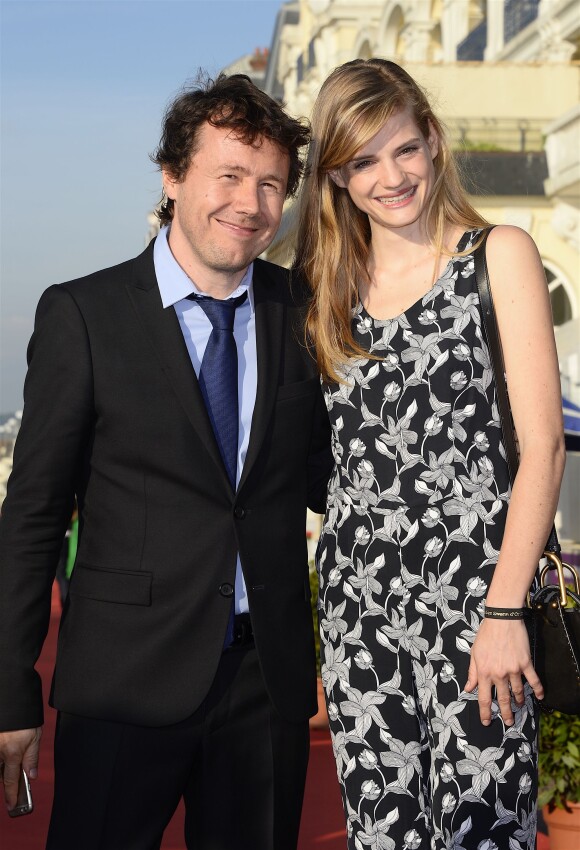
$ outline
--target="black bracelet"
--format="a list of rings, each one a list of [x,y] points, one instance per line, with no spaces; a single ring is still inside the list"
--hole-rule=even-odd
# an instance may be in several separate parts
[[[523,619],[529,615],[530,609],[526,607],[518,608],[505,608],[491,607],[484,603],[484,618],[494,619],[509,620],[515,619],[519,620]]]

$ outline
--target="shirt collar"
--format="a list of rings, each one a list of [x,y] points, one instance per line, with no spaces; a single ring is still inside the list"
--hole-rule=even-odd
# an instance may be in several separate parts
[[[205,295],[186,274],[174,257],[168,243],[168,237],[171,226],[162,226],[154,244],[154,267],[164,309],[173,305],[192,294]],[[247,290],[251,311],[254,312],[254,298],[252,281],[253,277],[253,263],[251,263],[237,288],[231,293],[230,298],[237,297]]]

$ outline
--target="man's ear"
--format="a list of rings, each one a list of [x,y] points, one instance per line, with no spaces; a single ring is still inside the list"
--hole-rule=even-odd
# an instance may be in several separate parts
[[[162,168],[162,177],[163,191],[167,198],[175,200],[175,189],[176,185],[179,181],[174,177],[172,173],[165,168]]]
[[[340,169],[335,169],[329,172],[328,172],[331,179],[339,188],[346,188],[347,185],[343,177]]]

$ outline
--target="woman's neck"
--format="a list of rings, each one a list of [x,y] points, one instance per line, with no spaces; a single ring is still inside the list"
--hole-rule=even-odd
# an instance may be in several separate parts
[[[444,270],[449,260],[449,253],[456,247],[462,232],[461,228],[452,226],[446,235],[444,248],[445,253],[439,252],[429,241],[425,233],[419,232],[402,234],[391,230],[378,234],[373,232],[368,267],[369,281],[361,283],[359,288],[361,300],[370,315],[378,319],[386,319],[398,316],[426,294]]]

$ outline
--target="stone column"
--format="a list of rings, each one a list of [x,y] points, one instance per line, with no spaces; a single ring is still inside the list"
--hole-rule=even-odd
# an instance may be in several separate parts
[[[483,57],[487,61],[493,61],[504,47],[504,0],[487,0],[487,42]]]
[[[443,62],[455,62],[457,58],[457,46],[468,34],[468,29],[469,23],[468,19],[469,5],[469,0],[443,0],[441,23],[441,27],[443,54]]]
[[[406,60],[417,62],[428,62],[429,51],[431,40],[431,31],[435,25],[435,21],[414,21],[407,24],[402,31],[402,35],[405,45],[404,56]]]

